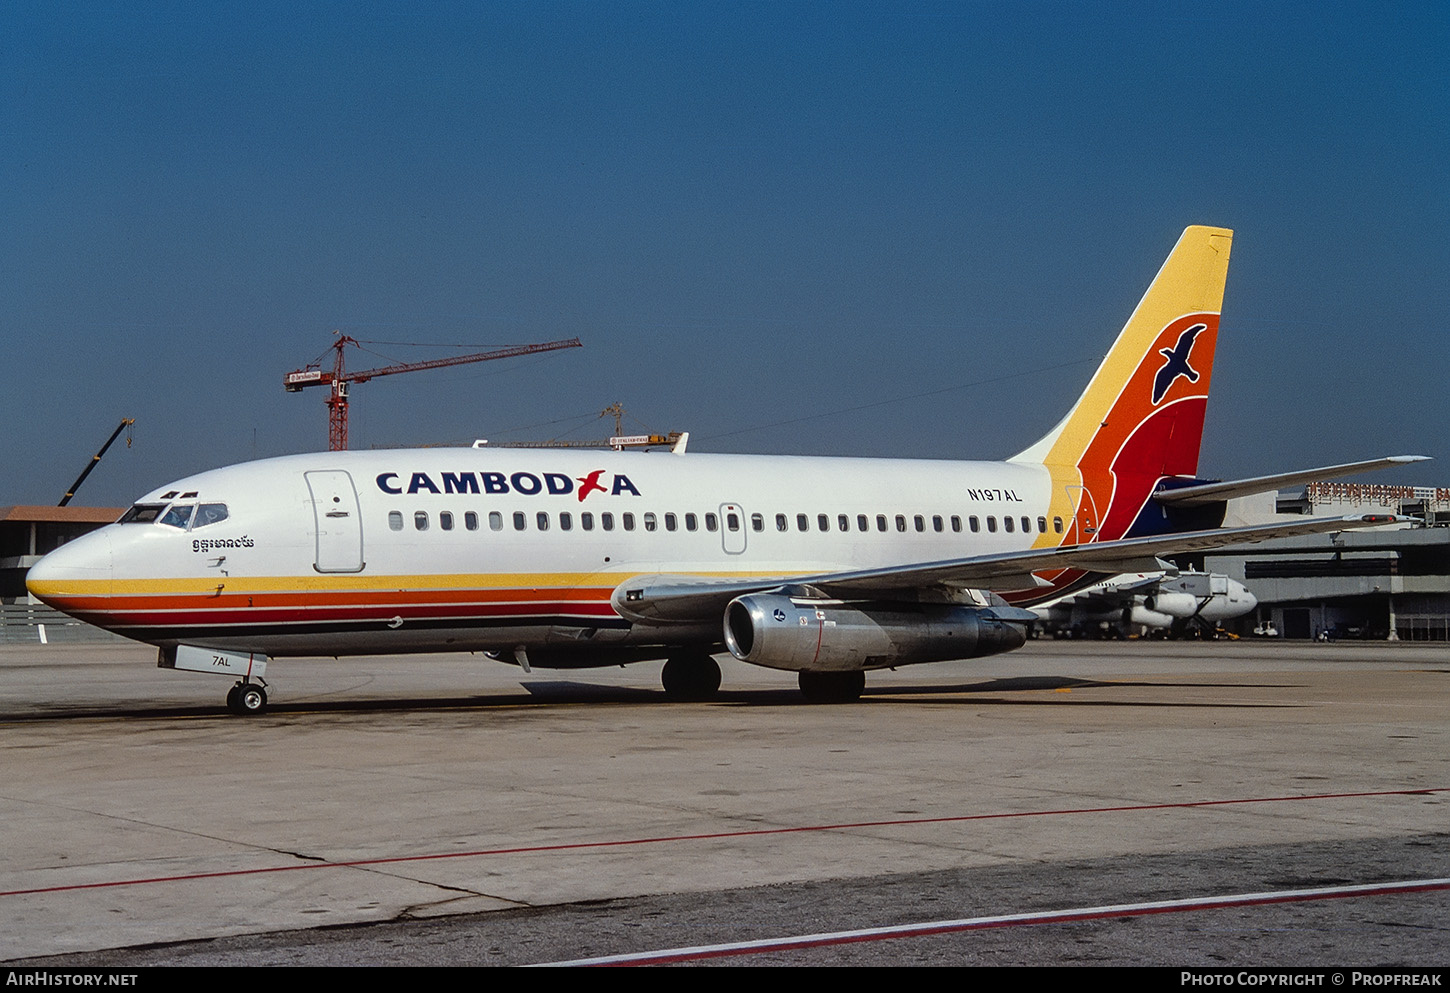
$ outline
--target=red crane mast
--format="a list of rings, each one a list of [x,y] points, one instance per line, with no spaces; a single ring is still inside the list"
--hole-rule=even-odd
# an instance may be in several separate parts
[[[329,448],[333,451],[347,450],[348,444],[348,405],[349,383],[360,383],[382,376],[540,353],[583,346],[578,338],[542,343],[513,346],[484,352],[409,363],[402,363],[355,372],[346,372],[344,350],[348,344],[361,347],[359,340],[335,330],[338,339],[331,347],[335,353],[332,371],[322,370],[320,361],[284,375],[284,389],[289,392],[297,392],[311,386],[329,386],[330,393],[327,403],[329,410]]]

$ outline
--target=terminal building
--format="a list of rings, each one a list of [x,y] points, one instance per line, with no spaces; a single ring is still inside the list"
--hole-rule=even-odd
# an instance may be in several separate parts
[[[124,508],[104,508],[69,506],[17,506],[0,506],[0,601],[9,604],[28,599],[24,578],[29,568],[45,554],[83,534],[115,521],[124,513]]]
[[[0,506],[0,643],[14,642],[31,643],[48,639],[47,628],[61,640],[103,640],[112,637],[31,600],[25,585],[25,576],[29,568],[46,553],[81,535],[118,520],[125,508],[34,506]]]
[[[1254,613],[1231,624],[1240,635],[1271,629],[1284,638],[1307,639],[1367,638],[1385,640],[1450,641],[1450,488],[1320,482],[1296,491],[1282,491],[1271,508],[1260,497],[1230,504],[1231,525],[1290,520],[1297,515],[1326,516],[1389,513],[1417,517],[1422,523],[1282,539],[1204,555],[1200,567],[1241,581],[1259,601]]]

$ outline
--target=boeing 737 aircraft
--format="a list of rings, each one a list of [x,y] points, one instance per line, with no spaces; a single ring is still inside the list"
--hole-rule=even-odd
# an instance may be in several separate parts
[[[1076,593],[1032,608],[1040,621],[1037,628],[1046,630],[1054,636],[1095,636],[1122,637],[1138,629],[1174,637],[1212,635],[1221,622],[1244,615],[1255,607],[1258,600],[1240,583],[1225,575],[1188,571],[1175,574],[1156,572],[1118,576]]]
[[[55,550],[30,570],[27,585],[37,598],[85,621],[159,647],[161,665],[237,676],[227,702],[236,713],[259,713],[268,702],[262,679],[269,657],[476,651],[525,667],[574,668],[666,659],[662,681],[672,698],[703,699],[716,692],[721,674],[711,655],[723,647],[743,661],[798,673],[800,688],[812,701],[858,698],[866,670],[990,655],[1020,647],[1035,615],[1024,608],[1122,573],[1162,569],[1159,554],[1189,552],[1278,536],[1383,524],[1386,517],[1321,518],[1288,525],[1222,529],[1229,497],[1414,460],[1405,456],[1228,483],[1199,480],[1196,473],[1232,231],[1190,226],[1181,238],[1075,406],[1043,439],[1004,463],[469,448],[326,453],[275,458],[197,474],[147,493],[119,521]]]

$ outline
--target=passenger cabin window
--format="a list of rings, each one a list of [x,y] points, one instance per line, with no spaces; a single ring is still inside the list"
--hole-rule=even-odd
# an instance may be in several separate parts
[[[559,517],[559,525],[561,530],[568,531],[572,529],[572,514],[569,512],[560,512]]]
[[[526,513],[517,511],[512,513],[513,527],[515,531],[526,531],[527,521]]]
[[[694,533],[698,528],[698,522],[697,515],[693,513],[684,514],[686,530]]]
[[[548,531],[550,524],[548,512],[536,512],[536,519],[537,529],[540,531]]]
[[[666,531],[673,532],[677,530],[678,520],[676,513],[665,513],[664,520]]]
[[[605,531],[612,531],[614,528],[614,518],[612,512],[601,512],[600,519],[601,529]]]
[[[1045,517],[1039,516],[1037,519],[1037,528],[1040,533],[1046,533],[1047,528],[1046,519]]]
[[[396,510],[388,512],[388,520],[389,528],[393,531],[402,531],[404,527],[403,516],[401,512]]]
[[[624,530],[632,532],[635,528],[635,514],[626,512],[621,515]]]
[[[1020,520],[1021,522],[1021,529],[1023,533],[1031,533],[1031,523],[1030,518],[1026,516],[1022,516]]]
[[[586,531],[592,531],[594,528],[594,516],[592,512],[581,512],[580,518],[581,528]]]
[[[896,530],[899,532],[905,532],[907,529],[906,519],[904,515],[896,515],[895,518]]]
[[[804,532],[809,530],[809,519],[807,514],[799,513],[796,518],[798,531]]]
[[[819,514],[817,518],[818,529],[822,532],[829,532],[829,517],[825,514]]]
[[[995,533],[997,529],[997,524],[995,516],[990,515],[986,518],[987,530],[991,533]]]
[[[501,512],[495,511],[489,512],[489,524],[490,530],[497,532],[503,530],[503,520]]]
[[[648,532],[653,532],[657,530],[657,518],[655,513],[651,512],[646,512],[643,516],[643,520],[644,530]]]
[[[943,518],[939,515],[934,515],[932,519],[933,530],[937,532],[942,532],[944,528]]]
[[[922,515],[914,515],[914,527],[917,532],[925,532],[925,522]]]
[[[777,513],[775,517],[777,531],[784,532],[788,530],[788,516],[782,513]]]
[[[1053,522],[1054,531],[1059,534],[1063,533],[1063,522],[1061,517],[1054,517]]]
[[[465,513],[464,517],[466,529],[470,531],[477,531],[479,528],[479,518],[476,512],[470,511]]]
[[[1014,520],[1009,516],[1005,516],[1003,519],[1003,525],[1005,533],[1014,533]]]
[[[751,524],[752,530],[758,533],[764,531],[764,521],[762,515],[757,513],[751,515]]]
[[[850,524],[849,515],[842,514],[837,517],[838,530],[842,532],[848,532],[850,529]]]
[[[718,531],[719,525],[716,513],[705,513],[705,524],[706,530],[712,533]]]
[[[453,529],[454,522],[452,513],[447,511],[443,511],[439,513],[439,525],[442,530],[449,531]]]
[[[173,505],[161,518],[159,523],[185,530],[189,524],[193,513],[195,509],[195,505]]]
[[[888,530],[887,519],[885,515],[876,515],[877,532],[885,532]]]
[[[959,534],[962,530],[962,521],[959,515],[952,515],[950,519],[952,531]]]
[[[869,521],[867,515],[863,514],[859,514],[857,517],[857,527],[860,532],[865,532],[869,531]]]
[[[979,518],[972,514],[968,519],[969,528],[972,533],[978,533],[980,530],[980,525]]]
[[[427,512],[419,511],[414,514],[414,522],[415,530],[420,531],[426,531],[429,527],[429,520]]]

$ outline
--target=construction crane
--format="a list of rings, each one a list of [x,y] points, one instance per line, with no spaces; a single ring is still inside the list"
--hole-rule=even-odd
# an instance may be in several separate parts
[[[72,484],[59,502],[57,506],[66,507],[79,488],[123,430],[134,425],[134,418],[123,419],[104,444],[79,476]],[[127,447],[131,446],[131,437],[128,432]]]
[[[614,416],[615,434],[607,440],[556,440],[529,442],[505,442],[489,447],[511,448],[611,448],[617,451],[627,447],[651,447],[669,445],[674,452],[682,454],[688,442],[689,433],[674,431],[664,434],[623,435],[624,408],[619,401],[600,411],[599,418]]]
[[[310,386],[329,386],[331,391],[327,403],[329,410],[329,449],[335,452],[348,449],[348,404],[349,384],[365,382],[376,377],[547,352],[562,349],[583,347],[578,338],[535,344],[513,346],[480,353],[409,363],[403,363],[356,372],[345,371],[344,349],[348,344],[361,348],[362,342],[339,331],[333,331],[338,340],[331,346],[334,355],[332,371],[323,370],[321,360],[284,376],[284,387],[287,392],[298,392]]]

